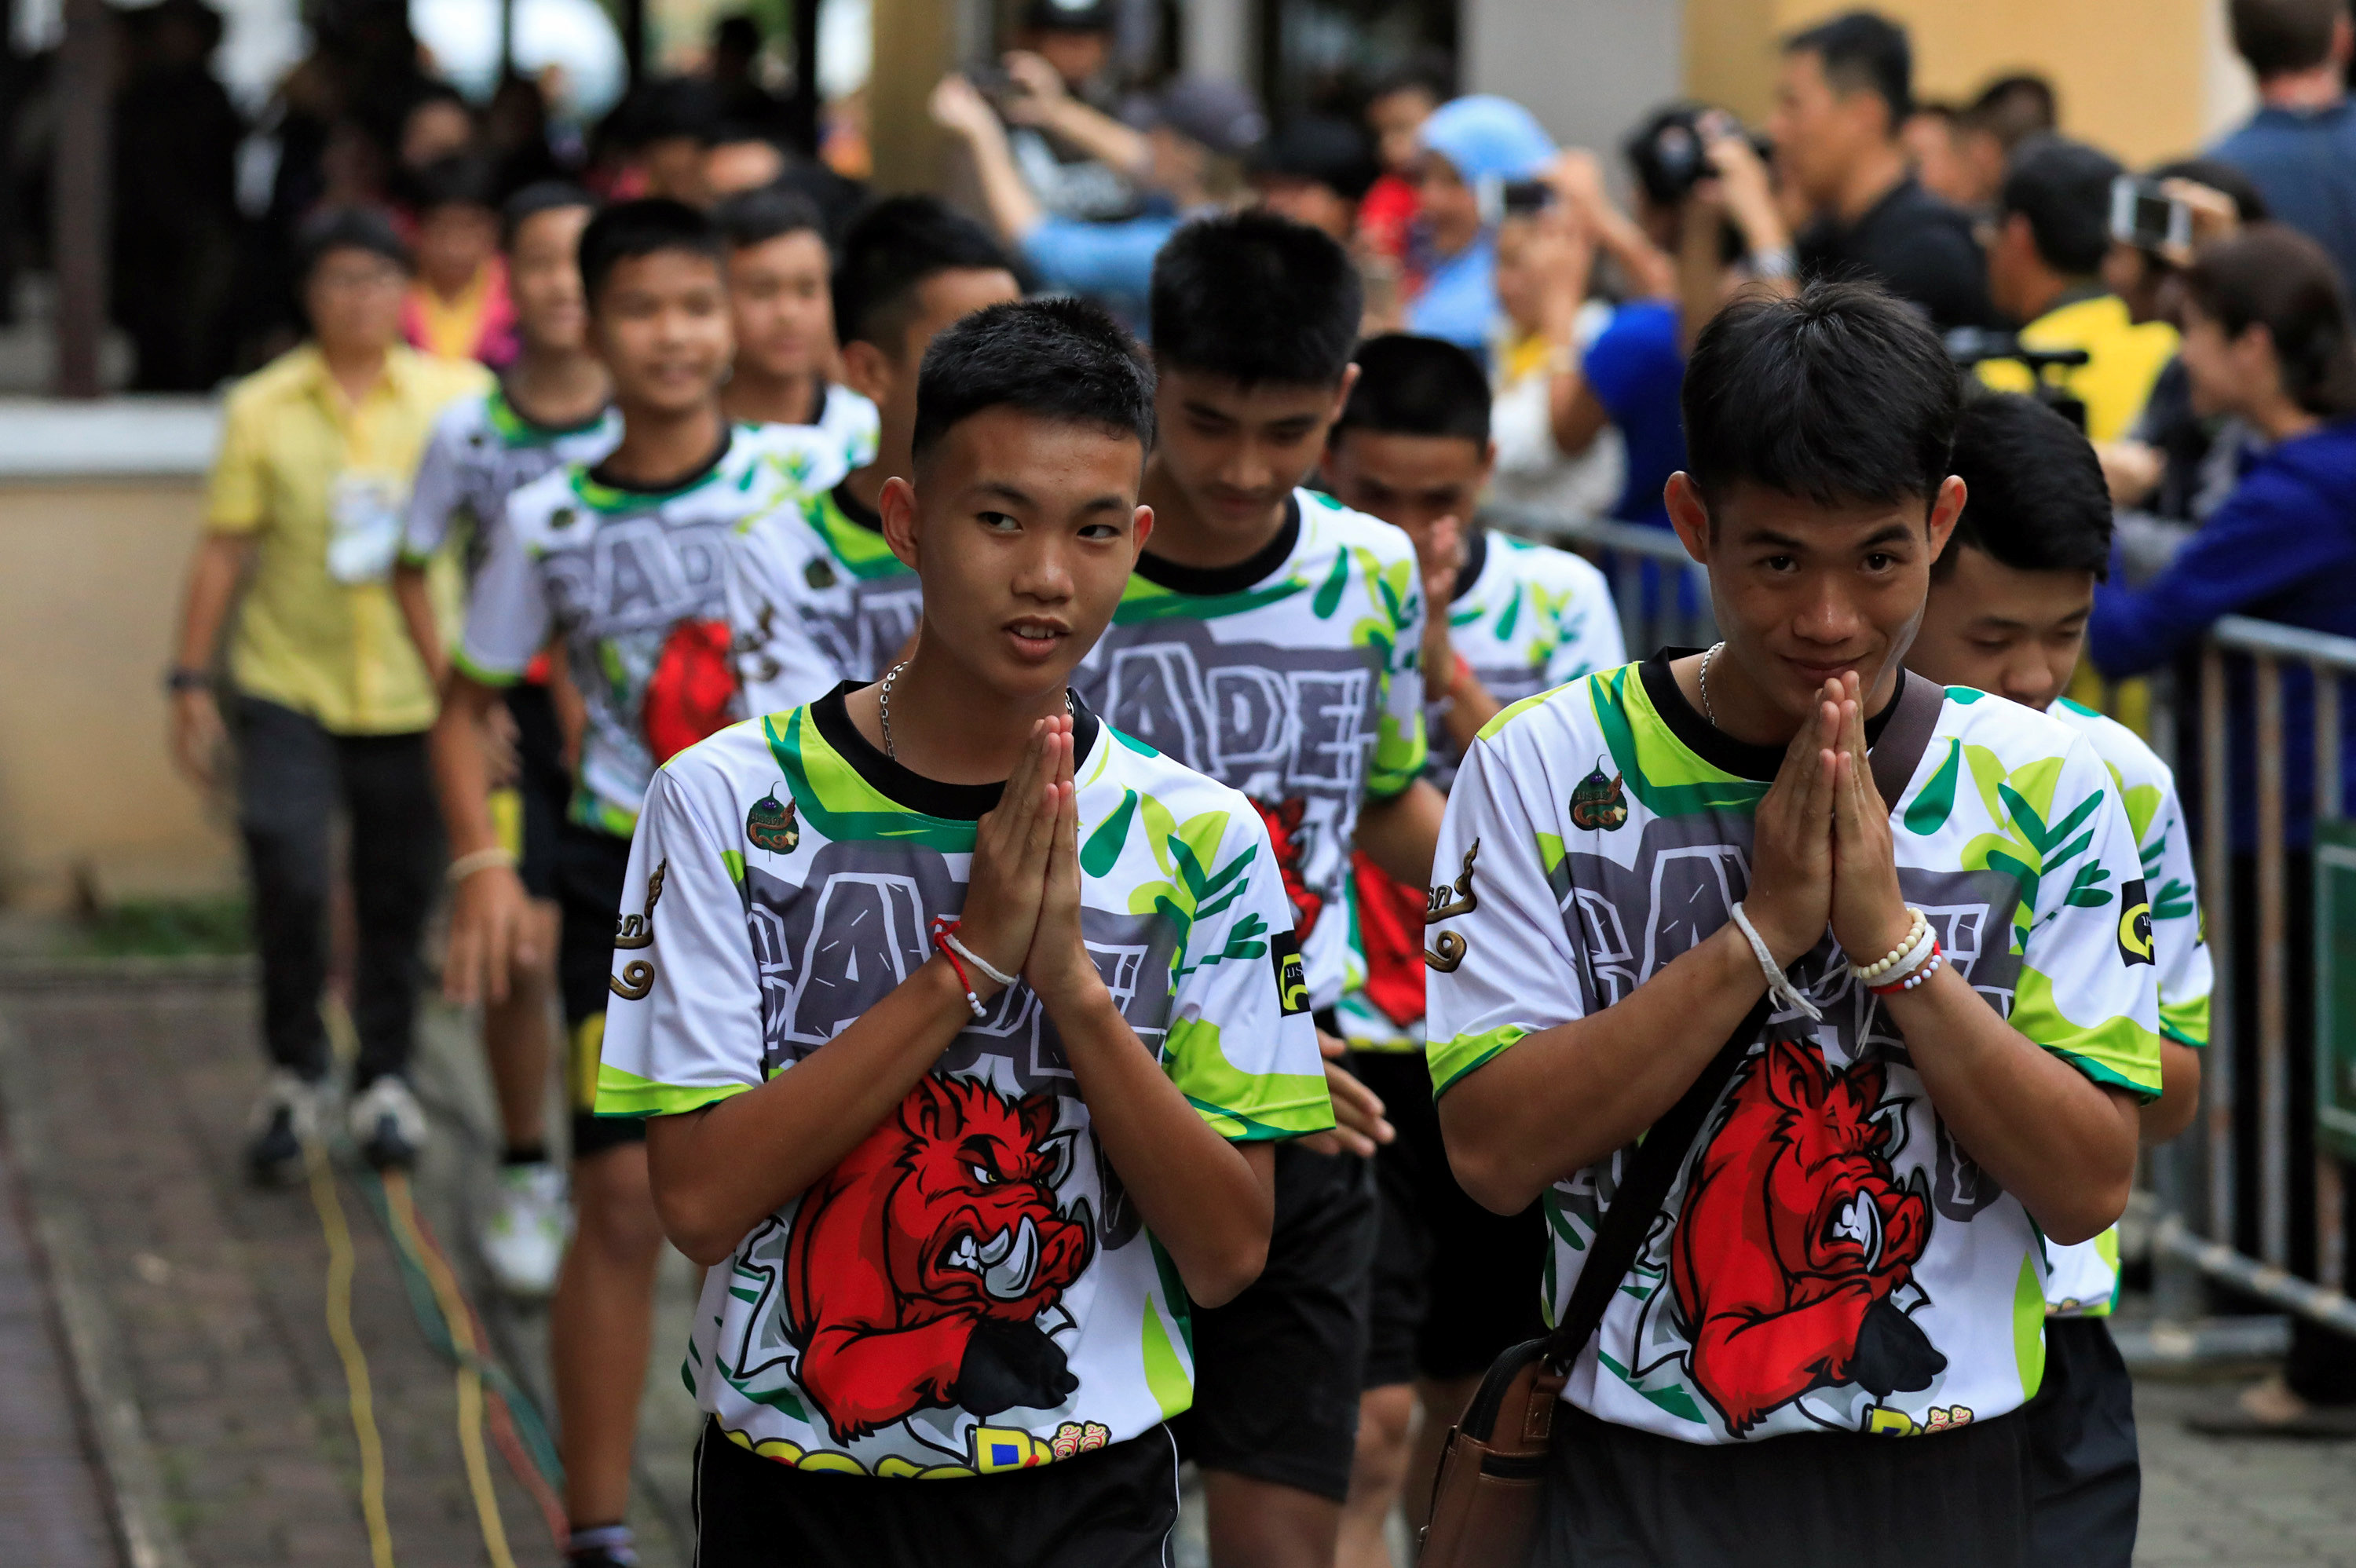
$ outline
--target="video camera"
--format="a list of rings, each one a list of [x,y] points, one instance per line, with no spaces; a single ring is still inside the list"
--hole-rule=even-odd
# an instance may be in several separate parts
[[[1696,104],[1682,104],[1661,110],[1645,121],[1629,139],[1623,149],[1649,200],[1665,207],[1680,204],[1700,180],[1715,174],[1707,154],[1708,141],[1714,135],[1730,133],[1744,137],[1763,160],[1772,157],[1772,144],[1758,133],[1745,129],[1735,116],[1726,111]]]
[[[2069,419],[2083,434],[2087,429],[2086,405],[2050,373],[2086,366],[2092,357],[2083,348],[2043,349],[2023,347],[2016,334],[1971,326],[1955,327],[1944,335],[1944,345],[1949,357],[1960,370],[1968,370],[1985,361],[2011,361],[2024,365],[2032,376],[2034,398]]]

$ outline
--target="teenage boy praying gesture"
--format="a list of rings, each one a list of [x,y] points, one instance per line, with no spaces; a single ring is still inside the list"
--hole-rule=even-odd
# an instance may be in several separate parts
[[[1701,334],[1683,391],[1694,469],[1670,482],[1671,519],[1708,577],[1721,645],[1604,672],[1504,709],[1472,748],[1451,792],[1436,869],[1471,869],[1430,932],[1430,1066],[1451,1160],[1469,1193],[1502,1213],[1544,1194],[1556,1243],[1548,1292],[1559,1316],[1636,1142],[1693,1083],[1764,991],[1771,1019],[1719,1094],[1650,1234],[1562,1391],[1536,1562],[1833,1562],[1862,1541],[1903,1541],[1910,1563],[2001,1564],[2027,1562],[2023,1403],[2039,1391],[2044,1359],[2041,1241],[2085,1241],[2124,1210],[2136,1150],[2136,1106],[2161,1090],[2148,912],[2136,839],[2111,773],[2083,737],[2042,714],[1965,688],[1914,690],[1901,663],[1922,619],[1930,573],[1966,499],[1947,464],[1961,398],[1937,338],[1895,298],[1867,285],[1816,285],[1796,299],[1739,301]],[[1928,742],[1893,801],[1880,796],[1869,752],[1901,710],[1927,717]]]
[[[686,1369],[708,1418],[698,1457],[699,1563],[760,1564],[1161,1565],[1176,1514],[1176,1455],[1163,1424],[1194,1398],[1192,1308],[1230,1300],[1258,1274],[1269,1243],[1275,1141],[1333,1125],[1280,867],[1251,802],[1103,724],[1067,688],[1073,667],[1108,624],[1153,518],[1137,495],[1154,427],[1151,373],[1128,336],[1094,305],[1065,300],[992,305],[948,329],[923,358],[911,471],[882,487],[883,535],[924,586],[922,635],[880,680],[735,726],[675,757],[654,778],[633,848],[599,1080],[600,1115],[645,1117],[656,1205],[673,1241],[709,1270]]]

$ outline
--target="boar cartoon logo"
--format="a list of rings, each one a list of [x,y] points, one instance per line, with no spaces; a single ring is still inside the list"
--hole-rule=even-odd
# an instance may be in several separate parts
[[[786,1315],[790,1338],[800,1353],[797,1380],[838,1442],[850,1442],[924,1408],[956,1408],[983,1417],[1009,1408],[1056,1408],[1079,1386],[1061,1347],[1034,1322],[1082,1275],[1094,1254],[1094,1221],[1084,1198],[1067,1214],[1057,1208],[1055,1190],[1072,1167],[1075,1134],[1055,1130],[1058,1104],[1053,1093],[1010,1099],[981,1081],[926,1075],[898,1108],[802,1199],[786,1254]]]
[[[1893,1125],[1905,1102],[1886,1100],[1881,1063],[1867,1060],[1831,1074],[1810,1046],[1780,1040],[1745,1066],[1722,1122],[1694,1169],[1672,1248],[1672,1284],[1690,1343],[1690,1376],[1739,1437],[1773,1411],[1814,1390],[1853,1383],[1879,1396],[1927,1388],[1946,1362],[1916,1322],[1890,1301],[1926,1249],[1933,1216],[1919,1180],[1901,1188],[1891,1167]]]
[[[1296,912],[1296,936],[1306,942],[1323,908],[1323,896],[1310,890],[1302,880],[1301,864],[1306,848],[1300,836],[1307,802],[1297,795],[1272,806],[1254,799],[1252,803],[1269,833],[1285,891]]]

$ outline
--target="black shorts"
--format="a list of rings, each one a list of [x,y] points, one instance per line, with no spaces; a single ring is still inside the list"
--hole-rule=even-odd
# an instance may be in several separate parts
[[[1339,1501],[1346,1495],[1355,1444],[1377,1217],[1369,1162],[1351,1156],[1326,1156],[1283,1142],[1275,1149],[1275,1216],[1266,1267],[1257,1281],[1226,1307],[1193,1312],[1195,1392],[1193,1408],[1173,1423],[1183,1454],[1204,1467],[1292,1488]]]
[[[1933,1435],[1905,1438],[1847,1433],[1798,1435],[1727,1445],[1697,1444],[1607,1423],[1566,1404],[1558,1408],[1533,1568],[1753,1568],[1846,1563],[1903,1563],[1906,1568],[2024,1568],[2029,1563],[2025,1424],[2019,1412]]]
[[[562,759],[562,732],[554,707],[544,684],[519,683],[504,689],[503,698],[516,726],[519,774],[516,785],[520,810],[520,841],[518,850],[518,872],[527,891],[535,899],[547,900],[555,898],[557,845],[573,786]]]
[[[567,1033],[566,1083],[571,1114],[572,1154],[577,1158],[645,1139],[644,1121],[636,1117],[601,1117],[594,1115],[595,1081],[610,987],[616,926],[626,876],[630,842],[568,821],[560,824],[556,847],[556,891],[562,916],[558,969]]]
[[[889,1479],[800,1470],[741,1448],[707,1419],[697,1450],[693,1502],[700,1568],[1167,1568],[1179,1506],[1176,1455],[1167,1429],[1158,1428],[1101,1450],[1039,1467],[969,1478],[924,1480]]]
[[[2046,1360],[2040,1391],[2023,1411],[2033,1556],[2037,1563],[2069,1563],[2072,1568],[2128,1568],[2137,1532],[2140,1477],[2131,1379],[2103,1317],[2054,1317],[2046,1320]]]
[[[1369,1339],[1364,1380],[1365,1388],[1478,1376],[1506,1349],[1545,1334],[1539,1302],[1546,1239],[1544,1221],[1536,1202],[1515,1217],[1494,1215],[1464,1194],[1449,1167],[1426,1060],[1421,1052],[1354,1052],[1352,1069],[1384,1102],[1398,1137],[1374,1157],[1380,1206],[1379,1240],[1373,1273]]]

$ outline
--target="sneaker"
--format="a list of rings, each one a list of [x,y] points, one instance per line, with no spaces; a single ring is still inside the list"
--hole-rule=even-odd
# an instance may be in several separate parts
[[[378,1078],[354,1097],[348,1115],[351,1135],[363,1158],[376,1169],[410,1169],[426,1138],[425,1116],[408,1083],[399,1075],[388,1073]]]
[[[640,1560],[635,1551],[634,1534],[626,1525],[609,1525],[572,1531],[566,1552],[567,1568],[636,1568]]]
[[[511,1296],[537,1300],[552,1294],[569,1235],[570,1213],[565,1174],[551,1162],[503,1166],[498,1171],[495,1199],[478,1236],[481,1255],[498,1288]]]
[[[307,1082],[286,1069],[273,1069],[252,1111],[246,1157],[249,1173],[259,1185],[287,1186],[302,1179],[307,1146],[319,1136],[327,1091],[323,1083]]]

